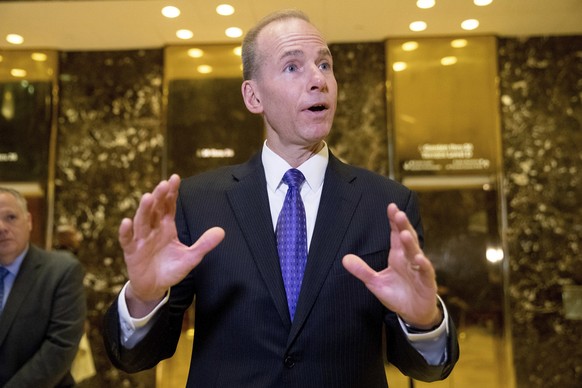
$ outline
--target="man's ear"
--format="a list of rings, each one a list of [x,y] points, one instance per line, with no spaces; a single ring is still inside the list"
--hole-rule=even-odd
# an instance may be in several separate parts
[[[257,91],[256,84],[253,80],[245,80],[242,84],[241,89],[244,102],[247,108],[251,113],[260,114],[263,112],[263,107],[261,102]]]

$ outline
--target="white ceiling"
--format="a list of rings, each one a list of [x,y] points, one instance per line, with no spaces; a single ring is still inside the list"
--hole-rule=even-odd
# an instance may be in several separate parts
[[[225,38],[224,29],[235,25],[245,31],[263,16],[273,10],[292,7],[301,9],[307,13],[331,43],[362,41],[379,41],[395,37],[491,34],[503,36],[582,35],[582,0],[494,0],[490,6],[476,7],[471,0],[437,0],[434,8],[425,11],[415,6],[416,0],[169,0],[148,0],[70,1],[0,1],[0,49],[53,49],[69,51],[84,50],[113,50],[162,47],[167,45],[201,43],[232,43],[233,39]],[[181,15],[175,19],[164,18],[160,13],[162,6],[175,5],[181,9]],[[216,14],[215,7],[222,3],[229,3],[237,9],[234,15],[225,17]],[[460,27],[461,21],[471,18],[480,19],[480,28],[471,32],[465,32]],[[428,30],[414,34],[408,30],[409,22],[422,19],[428,23]],[[24,44],[16,46],[7,43],[4,38],[9,32],[24,36]],[[187,41],[177,39],[174,32],[182,27],[194,31],[194,37]]]

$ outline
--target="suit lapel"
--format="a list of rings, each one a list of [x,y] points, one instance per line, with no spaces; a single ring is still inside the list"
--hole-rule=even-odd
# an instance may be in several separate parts
[[[2,344],[9,330],[16,318],[18,312],[25,302],[26,298],[32,287],[37,277],[37,271],[42,267],[42,260],[39,259],[38,251],[31,244],[29,250],[23,261],[14,283],[5,307],[0,318],[0,345]]]
[[[330,152],[330,158],[324,181],[323,189],[311,244],[296,313],[288,341],[288,345],[292,343],[308,316],[315,303],[321,288],[328,275],[329,271],[337,257],[338,251],[350,224],[354,212],[361,196],[361,191],[352,184],[355,178],[352,170],[338,160]]]
[[[275,304],[284,325],[289,327],[290,323],[285,291],[283,285],[271,215],[264,171],[259,154],[234,172],[234,178],[238,183],[226,193],[238,223],[250,249],[257,266]]]

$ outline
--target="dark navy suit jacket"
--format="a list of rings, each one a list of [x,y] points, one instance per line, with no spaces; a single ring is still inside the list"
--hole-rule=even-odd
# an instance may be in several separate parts
[[[281,387],[378,388],[387,386],[383,356],[387,352],[388,360],[410,376],[427,381],[442,379],[449,374],[458,357],[458,346],[453,322],[449,322],[451,333],[447,351],[449,360],[441,366],[429,366],[421,355],[410,345],[393,312],[387,310],[363,284],[344,269],[340,260],[347,253],[357,254],[376,270],[385,269],[390,245],[390,228],[386,213],[387,204],[394,202],[406,212],[422,240],[422,229],[416,195],[404,186],[377,174],[345,164],[330,154],[302,287],[294,320],[290,320],[280,268],[268,199],[264,170],[259,154],[245,164],[227,167],[187,179],[182,183],[177,204],[176,222],[179,239],[189,246],[208,228],[219,225],[226,231],[226,238],[183,281],[171,289],[170,298],[149,335],[132,350],[121,348],[116,301],[106,315],[105,337],[109,355],[116,366],[130,372],[150,368],[173,354],[181,331],[183,313],[195,298],[195,335],[188,387],[231,387],[244,388]]]

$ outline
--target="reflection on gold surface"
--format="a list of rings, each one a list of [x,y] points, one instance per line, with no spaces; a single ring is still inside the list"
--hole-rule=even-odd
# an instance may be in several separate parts
[[[22,80],[31,81],[53,81],[57,73],[58,63],[58,56],[56,51],[50,50],[0,50],[0,82],[14,82]]]
[[[234,44],[224,44],[222,45],[184,46],[174,46],[166,47],[164,53],[165,68],[164,66],[166,81],[170,81],[178,79],[187,79],[208,78],[209,74],[212,78],[242,78],[241,61],[240,53],[237,55],[236,49],[241,46]],[[212,72],[204,71],[198,71],[198,69],[203,69],[207,70],[211,68]]]
[[[503,280],[508,269],[502,246],[500,214],[501,148],[497,84],[496,41],[494,37],[470,37],[461,39],[444,37],[417,39],[414,50],[407,49],[409,41],[401,39],[389,40],[386,44],[389,95],[393,113],[394,168],[396,178],[419,194],[426,237],[424,251],[434,264],[439,284],[439,291],[458,329],[460,344],[460,359],[449,378],[430,387],[470,387],[505,388],[514,386],[510,336],[506,318],[507,306]],[[428,387],[426,383],[410,382],[391,367],[387,367],[391,387]]]
[[[459,338],[461,357],[453,373],[447,380],[430,383],[414,381],[403,375],[394,366],[386,365],[386,374],[390,388],[442,388],[479,388],[506,387],[503,376],[493,372],[503,350],[501,340],[486,327],[474,325],[461,330]],[[171,358],[160,363],[157,368],[156,388],[168,388],[185,387],[190,363],[193,338],[186,329],[182,334],[175,355]]]

